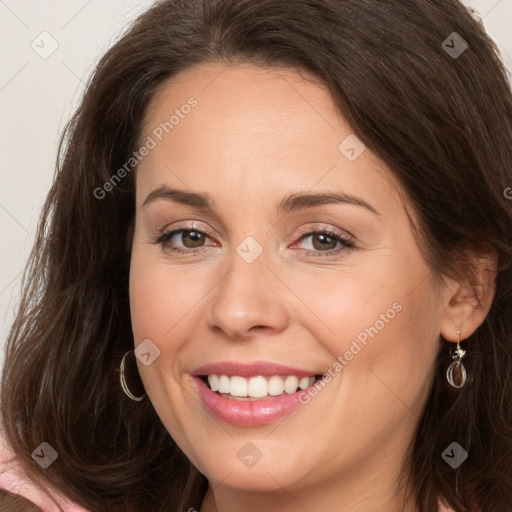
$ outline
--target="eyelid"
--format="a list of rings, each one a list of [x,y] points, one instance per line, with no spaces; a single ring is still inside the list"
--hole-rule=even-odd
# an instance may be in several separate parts
[[[300,235],[309,233],[314,232],[322,232],[320,231],[330,232],[347,240],[355,241],[357,238],[348,231],[337,228],[327,224],[321,223],[316,223],[317,225],[312,227],[309,225],[313,223],[310,223],[306,226],[301,226],[298,231]]]
[[[181,222],[176,223],[169,224],[158,230],[157,231],[158,235],[165,235],[171,232],[175,231],[179,231],[196,230],[205,234],[209,236],[210,238],[215,239],[215,235],[212,230],[211,230],[199,221],[193,220],[188,222],[180,223]],[[175,228],[174,224],[176,224]]]

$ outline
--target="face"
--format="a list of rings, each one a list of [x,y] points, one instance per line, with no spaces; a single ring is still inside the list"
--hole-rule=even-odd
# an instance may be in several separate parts
[[[416,244],[401,198],[401,189],[386,165],[354,137],[352,129],[336,111],[326,87],[291,70],[275,70],[248,65],[207,64],[190,69],[172,78],[154,97],[146,115],[141,139],[150,148],[136,172],[136,216],[130,277],[130,300],[135,346],[153,354],[136,362],[148,395],[165,427],[195,466],[212,482],[221,482],[224,489],[264,492],[285,488],[296,494],[373,472],[383,481],[395,476],[407,443],[411,438],[430,389],[434,360],[439,347],[438,308],[433,277]],[[310,385],[315,375],[325,377]]]

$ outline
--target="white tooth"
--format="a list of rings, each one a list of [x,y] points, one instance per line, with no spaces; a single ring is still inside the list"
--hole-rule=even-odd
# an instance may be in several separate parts
[[[310,378],[308,377],[302,377],[299,382],[299,386],[301,390],[306,389],[310,384]]]
[[[229,392],[232,396],[247,397],[247,390],[248,384],[246,379],[242,377],[238,376],[232,376],[230,380],[230,388]]]
[[[250,378],[247,390],[247,395],[251,397],[255,397],[255,398],[267,396],[268,392],[268,386],[265,377],[261,376],[258,376]]]
[[[239,376],[234,376],[218,375],[212,374],[207,377],[210,387],[212,391],[224,394],[229,394],[233,397],[250,398],[263,398],[268,395],[273,396],[278,396],[284,393],[291,394],[296,393],[298,388],[302,390],[307,388],[315,382],[315,377],[303,377],[299,379],[297,376],[288,376],[284,379],[278,375],[274,375],[267,380],[264,376],[256,376],[249,379]]]
[[[219,376],[218,392],[221,393],[229,393],[230,391],[230,378],[224,375]]]
[[[219,387],[219,377],[216,375],[209,375],[208,378],[208,382],[211,388],[214,392],[218,391]]]
[[[268,384],[268,394],[272,396],[276,396],[281,395],[284,391],[284,384],[283,379],[279,376],[273,376],[269,379]]]
[[[298,377],[294,376],[288,376],[285,381],[284,384],[284,388],[286,392],[286,393],[291,394],[296,392],[298,387],[299,381]]]

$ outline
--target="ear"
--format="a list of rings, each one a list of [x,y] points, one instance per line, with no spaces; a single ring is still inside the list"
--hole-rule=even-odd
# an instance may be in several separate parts
[[[498,258],[496,251],[491,247],[487,245],[485,247],[479,246],[474,246],[466,252],[464,260],[467,268],[467,277],[460,281],[449,279],[445,281],[444,295],[445,300],[444,309],[441,316],[440,332],[445,341],[458,342],[457,329],[460,329],[461,340],[468,339],[484,321],[490,309],[495,295]]]

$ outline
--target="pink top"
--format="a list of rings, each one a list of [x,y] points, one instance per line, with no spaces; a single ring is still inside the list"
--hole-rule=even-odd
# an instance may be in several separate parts
[[[76,504],[70,501],[62,496],[59,492],[52,490],[50,495],[44,491],[30,480],[21,466],[16,456],[13,460],[14,453],[10,449],[0,431],[0,488],[14,494],[20,495],[32,502],[43,512],[91,512]]]
[[[52,490],[50,495],[33,483],[27,476],[16,457],[11,461],[14,455],[12,451],[8,448],[6,442],[0,434],[0,489],[3,489],[11,493],[20,495],[27,499],[39,507],[42,512],[92,512],[63,497],[59,492]],[[454,512],[440,503],[439,503],[439,512]]]

